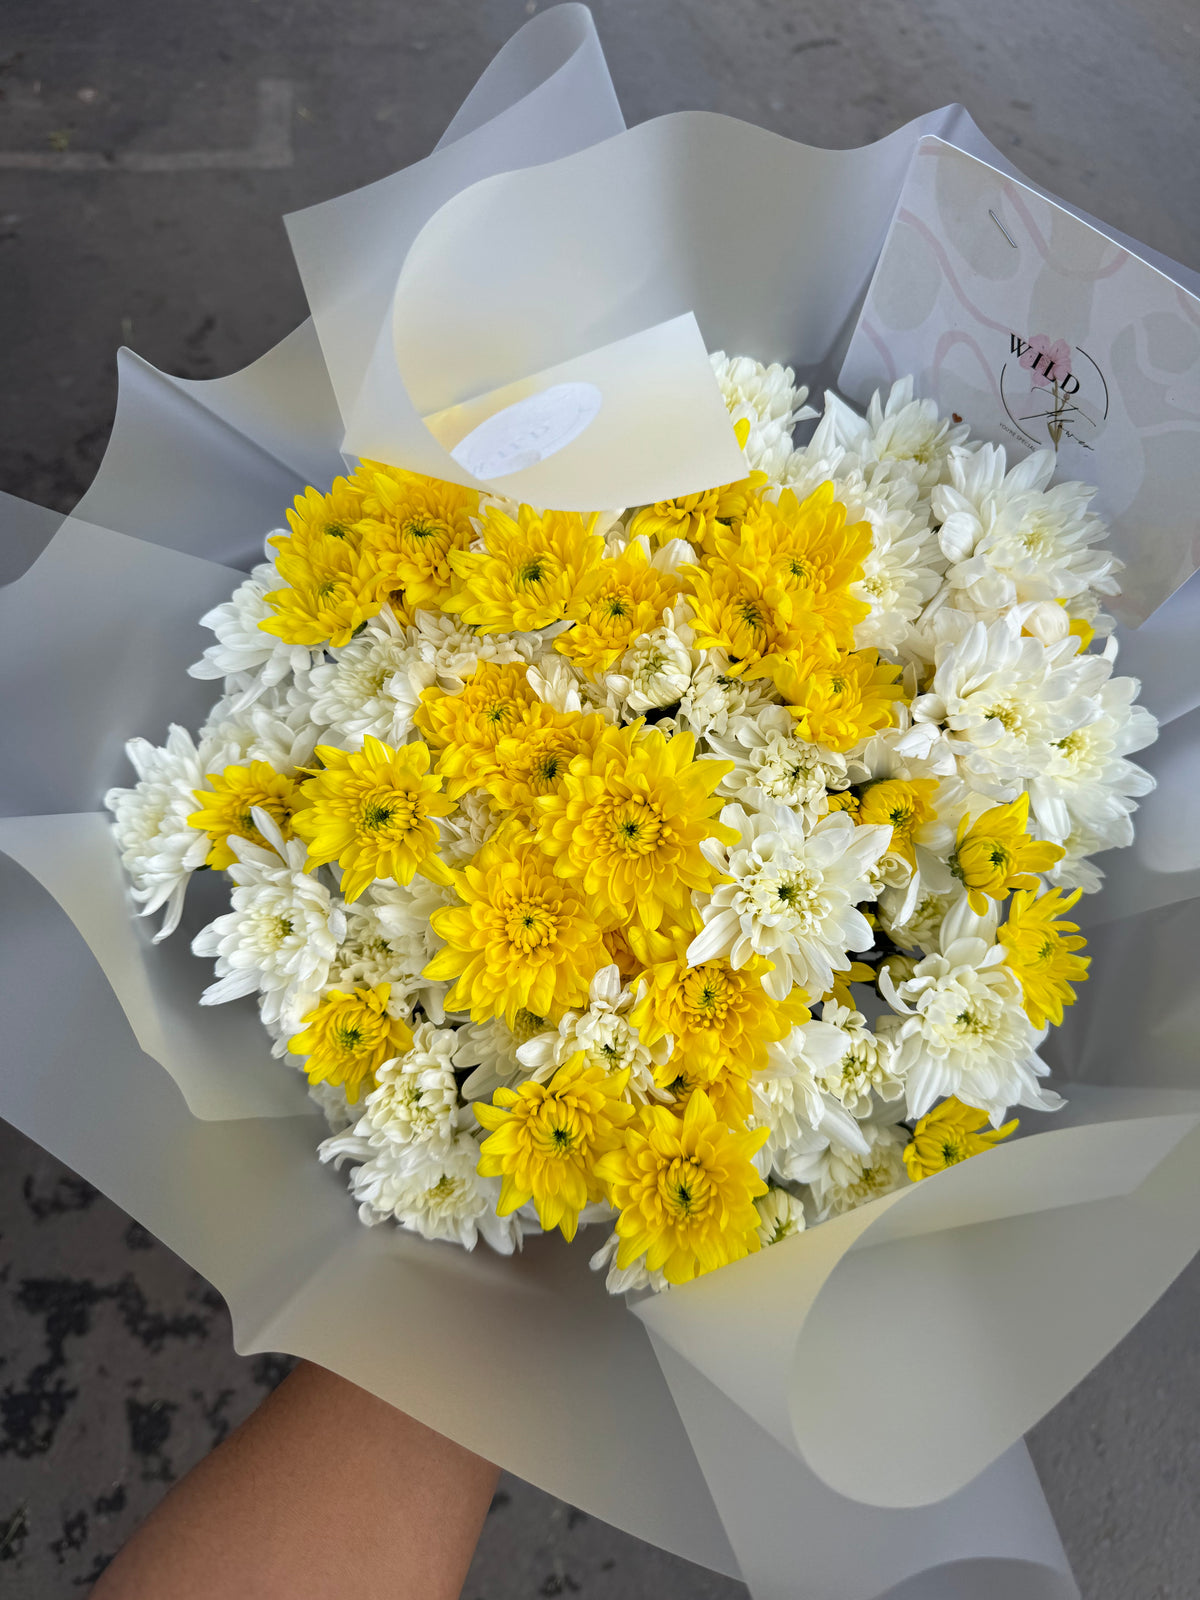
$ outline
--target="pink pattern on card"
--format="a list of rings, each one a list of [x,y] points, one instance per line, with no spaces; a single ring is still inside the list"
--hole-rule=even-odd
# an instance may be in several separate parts
[[[1002,333],[1008,333],[1007,326],[986,314],[965,292],[951,262],[948,254],[941,241],[918,215],[906,208],[899,211],[897,220],[906,224],[925,242],[939,266],[956,299],[982,325]]]
[[[1090,262],[1079,268],[1073,267],[1059,256],[1055,260],[1050,245],[1038,226],[1020,188],[1005,179],[1003,185],[1005,195],[1014,213],[1024,223],[1031,241],[1044,261],[1054,264],[1055,270],[1065,277],[1087,282],[1094,282],[1114,275],[1132,259],[1128,251],[1109,240],[1116,252],[1106,265],[1098,268]],[[1047,197],[1038,195],[1043,201]]]
[[[964,345],[977,360],[980,372],[997,403],[1002,403],[1002,396],[989,358],[977,339],[963,330],[948,330],[939,337],[932,356],[931,375],[935,383],[940,383],[946,359],[951,350]]]
[[[1032,335],[1026,348],[1019,357],[1020,365],[1030,371],[1032,385],[1038,387],[1051,387],[1071,372],[1071,346],[1065,339],[1059,339],[1052,342],[1045,333]]]
[[[863,316],[860,322],[861,332],[868,338],[879,354],[883,365],[883,377],[880,384],[890,386],[896,381],[897,373],[889,347],[877,328]]]

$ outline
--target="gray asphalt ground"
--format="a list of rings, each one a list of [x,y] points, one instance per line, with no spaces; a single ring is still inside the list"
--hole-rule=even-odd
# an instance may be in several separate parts
[[[534,0],[339,0],[127,0],[104,8],[55,0],[3,0],[0,36],[0,488],[67,510],[86,486],[104,448],[115,396],[114,347],[124,341],[161,368],[195,378],[236,370],[277,341],[305,315],[279,216],[382,175],[425,155],[491,55],[535,7]],[[861,145],[934,105],[957,99],[1033,179],[1187,264],[1200,267],[1200,9],[1190,0],[707,0],[596,0],[594,10],[628,122],[686,106],[719,110],[815,144]],[[166,1488],[235,1424],[287,1370],[282,1358],[235,1356],[221,1299],[185,1265],[42,1151],[0,1124],[0,1590],[8,1600],[63,1600],[81,1593]],[[1036,1429],[1030,1443],[1086,1600],[1183,1600],[1200,1595],[1200,1268],[1192,1267],[1130,1337]],[[511,1479],[503,1481],[463,1595],[470,1600],[578,1594],[588,1597],[734,1597],[741,1587],[649,1548]],[[212,151],[242,152],[218,168]]]

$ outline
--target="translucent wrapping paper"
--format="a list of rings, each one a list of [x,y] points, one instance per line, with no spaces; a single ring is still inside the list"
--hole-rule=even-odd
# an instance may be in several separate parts
[[[127,776],[124,740],[201,720],[211,691],[185,674],[206,643],[196,618],[231,593],[296,492],[329,483],[347,456],[371,455],[474,486],[465,438],[508,405],[553,391],[599,394],[593,419],[557,451],[527,427],[504,493],[569,509],[644,503],[742,475],[706,350],[724,348],[789,362],[814,388],[835,381],[918,139],[931,132],[1009,171],[958,107],[936,112],[861,151],[813,150],[719,116],[677,113],[626,132],[588,12],[570,4],[534,18],[499,55],[424,163],[288,220],[313,319],[239,375],[200,383],[165,376],[123,351],[117,426],[96,483],[68,519],[5,498],[0,633],[5,691],[2,1114],[113,1197],[211,1280],[229,1301],[239,1350],[286,1350],[322,1363],[536,1484],[643,1538],[746,1581],[757,1600],[1063,1600],[1077,1593],[1021,1437],[1138,1320],[1200,1245],[1200,1094],[1192,955],[1200,929],[1200,594],[1193,579],[1122,640],[1121,670],[1140,677],[1164,735],[1143,760],[1158,776],[1133,848],[1105,858],[1107,888],[1084,907],[1093,977],[1052,1046],[1070,1104],[1038,1131],[690,1284],[628,1305],[608,1297],[582,1249],[542,1236],[512,1260],[360,1225],[340,1179],[313,1159],[319,1121],[299,1077],[272,1060],[251,1000],[200,1010],[208,969],[187,950],[216,886],[193,883],[179,938],[155,947],[132,912],[99,797]]]

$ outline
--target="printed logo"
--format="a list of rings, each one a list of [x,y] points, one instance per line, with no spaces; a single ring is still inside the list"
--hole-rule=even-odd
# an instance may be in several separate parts
[[[1057,452],[1065,439],[1090,451],[1107,418],[1109,409],[1109,389],[1103,373],[1092,357],[1080,347],[1039,333],[1027,339],[1011,331],[1009,357],[1001,367],[999,384],[1002,403],[1012,425],[1023,438],[1037,448],[1051,447]]]
[[[570,444],[590,425],[602,407],[602,393],[594,384],[578,381],[559,384],[502,408],[466,435],[450,453],[472,476],[482,481],[495,480],[532,467]]]

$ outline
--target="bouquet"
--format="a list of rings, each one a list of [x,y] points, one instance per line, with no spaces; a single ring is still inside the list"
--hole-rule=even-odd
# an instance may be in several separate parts
[[[742,480],[622,512],[558,513],[368,460],[323,493],[309,486],[233,597],[201,618],[217,637],[190,671],[223,691],[195,738],[176,725],[163,746],[130,743],[139,783],[106,796],[135,899],[173,930],[193,871],[225,872],[232,904],[191,941],[217,968],[202,1005],[255,996],[276,1055],[303,1071],[331,1129],[320,1158],[347,1166],[362,1220],[510,1253],[530,1231],[606,1223],[610,1236],[594,1257],[614,1292],[680,1283],[988,1148],[1017,1128],[1009,1110],[1058,1108],[1038,1047],[1087,973],[1074,905],[1101,881],[1090,855],[1132,841],[1131,811],[1153,781],[1127,757],[1156,736],[1133,679],[1114,676],[1112,621],[1100,610],[1121,572],[1081,483],[1052,484],[1053,450],[1014,465],[898,383],[861,418],[831,392],[811,440],[794,449],[792,428],[814,415],[791,369],[717,352],[711,362],[747,464]]]
[[[96,482],[68,519],[10,501],[0,636],[6,730],[0,1111],[149,1226],[226,1296],[239,1350],[289,1350],[344,1374],[480,1454],[631,1532],[776,1595],[902,1600],[935,1568],[939,1593],[1067,1600],[1077,1592],[1021,1437],[1132,1325],[1195,1252],[1200,1117],[1190,993],[1200,887],[1193,818],[1198,660],[1192,534],[1200,365],[1169,331],[1200,315],[1186,275],[1021,185],[956,107],[859,151],[813,151],[725,118],[680,112],[625,131],[588,12],[564,5],[534,17],[499,55],[424,163],[287,220],[313,318],[246,371],[203,383],[166,377],[124,352],[115,432]]]

